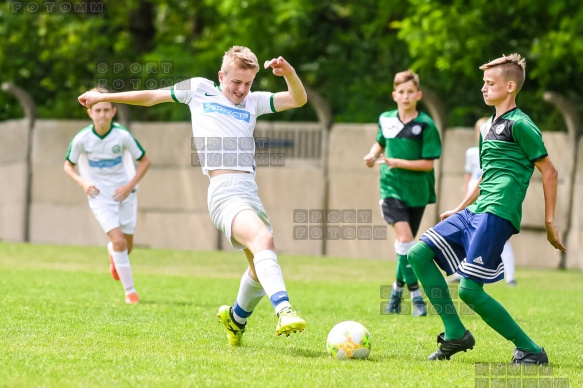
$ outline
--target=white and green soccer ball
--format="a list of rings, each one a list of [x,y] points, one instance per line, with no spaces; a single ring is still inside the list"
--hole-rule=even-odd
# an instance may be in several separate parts
[[[371,351],[371,336],[368,330],[360,323],[353,321],[344,321],[334,326],[329,333],[327,339],[327,350],[333,359],[363,359],[368,357]]]

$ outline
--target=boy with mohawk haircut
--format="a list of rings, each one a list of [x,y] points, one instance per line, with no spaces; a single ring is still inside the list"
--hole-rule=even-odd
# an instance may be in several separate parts
[[[429,360],[447,360],[458,352],[473,349],[475,342],[473,335],[463,325],[450,297],[446,282],[438,267],[450,275],[455,272],[462,276],[459,287],[459,297],[493,329],[515,345],[512,362],[518,364],[548,364],[548,357],[544,349],[533,341],[514,320],[505,308],[484,291],[484,285],[504,279],[504,269],[500,255],[509,236],[519,233],[522,213],[522,204],[535,166],[541,172],[545,203],[545,224],[548,242],[565,254],[566,250],[561,242],[555,216],[558,174],[547,152],[539,129],[526,114],[516,106],[516,96],[525,81],[526,60],[518,54],[510,54],[484,64],[479,68],[484,71],[482,93],[486,105],[495,107],[495,112],[480,128],[480,162],[483,173],[479,181],[456,208],[440,214],[442,221],[425,232],[418,243],[409,252],[409,261],[420,280],[430,301],[442,319],[445,329],[437,338],[439,349],[429,356]]]

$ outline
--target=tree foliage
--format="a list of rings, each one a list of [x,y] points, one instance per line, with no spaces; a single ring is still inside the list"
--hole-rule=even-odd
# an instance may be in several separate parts
[[[382,111],[396,107],[390,95],[394,73],[409,68],[419,71],[422,85],[438,93],[447,108],[449,125],[471,125],[478,117],[490,112],[481,99],[482,72],[477,69],[480,65],[505,53],[518,52],[528,57],[527,80],[518,102],[545,129],[563,127],[562,120],[540,99],[544,90],[554,90],[578,101],[582,87],[575,79],[583,64],[583,7],[575,0],[559,0],[545,3],[528,0],[517,0],[510,3],[504,0],[407,0],[322,0],[202,0],[194,2],[183,0],[78,1],[66,3],[78,8],[67,12],[59,8],[64,2],[56,0],[52,12],[48,11],[44,0],[22,2],[10,1],[0,5],[0,81],[12,81],[29,90],[38,106],[42,118],[81,118],[87,116],[76,100],[77,95],[106,78],[111,89],[116,78],[125,81],[119,90],[163,86],[162,82],[200,76],[216,80],[223,51],[234,45],[247,45],[256,53],[260,62],[281,55],[291,62],[306,85],[320,93],[331,105],[336,122],[374,122]],[[164,104],[153,108],[132,108],[135,120],[189,120],[189,110]],[[284,81],[267,71],[260,71],[253,89],[278,91],[286,87]],[[12,97],[0,92],[0,120],[19,117],[22,113]],[[309,109],[299,109],[276,116],[286,120],[315,120],[315,114]],[[146,69],[151,64],[171,63],[170,73],[149,73]],[[131,65],[141,65],[136,73],[128,73]],[[125,69],[119,74],[114,72],[114,64]],[[39,4],[36,12],[29,12],[31,4]]]

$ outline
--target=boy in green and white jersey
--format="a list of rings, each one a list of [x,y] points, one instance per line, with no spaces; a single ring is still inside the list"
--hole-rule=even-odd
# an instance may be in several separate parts
[[[484,85],[481,90],[486,105],[495,107],[495,112],[480,128],[479,155],[483,172],[478,182],[457,207],[441,214],[442,221],[425,232],[418,243],[409,251],[409,261],[420,280],[430,301],[443,322],[445,331],[437,336],[438,350],[429,356],[429,360],[447,360],[456,353],[473,349],[475,342],[473,335],[463,325],[453,303],[445,280],[438,267],[450,275],[455,272],[462,276],[458,291],[459,298],[481,317],[483,321],[504,338],[514,344],[513,364],[547,364],[549,360],[545,350],[528,336],[503,306],[484,291],[484,285],[504,279],[504,270],[501,254],[509,237],[519,232],[522,215],[522,204],[535,167],[541,172],[545,203],[545,224],[548,240],[553,247],[565,253],[555,221],[555,214],[558,174],[547,152],[540,131],[530,118],[516,106],[516,97],[525,80],[526,60],[517,54],[511,54],[482,65]]]
[[[412,315],[417,316],[424,316],[428,313],[419,288],[418,280],[407,259],[408,250],[415,244],[414,240],[419,228],[426,205],[436,201],[434,170],[434,161],[441,156],[441,142],[438,131],[432,119],[426,114],[417,110],[417,102],[422,98],[418,75],[409,70],[395,74],[392,96],[399,109],[382,113],[379,119],[379,128],[376,141],[363,160],[368,167],[374,166],[376,160],[381,156],[377,163],[381,164],[380,179],[381,210],[387,223],[393,226],[396,234],[394,246],[397,255],[396,280],[393,284],[390,299],[386,309],[386,313],[400,313],[403,289],[406,284],[410,292],[412,303]]]

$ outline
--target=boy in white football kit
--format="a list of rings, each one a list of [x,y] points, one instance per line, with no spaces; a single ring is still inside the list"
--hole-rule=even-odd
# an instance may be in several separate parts
[[[102,102],[88,105],[88,114],[94,123],[82,129],[73,139],[69,145],[64,166],[64,170],[83,190],[87,194],[90,208],[101,227],[109,238],[108,249],[110,261],[110,273],[115,280],[120,280],[125,292],[125,300],[127,304],[139,304],[139,298],[135,288],[129,258],[133,245],[133,238],[137,214],[137,185],[150,166],[150,162],[139,142],[121,125],[112,121],[117,109],[110,102]],[[139,162],[137,170],[133,164],[133,159]],[[74,167],[79,166],[79,173]]]
[[[249,266],[243,275],[237,297],[233,306],[220,306],[217,316],[225,327],[228,343],[232,346],[240,346],[247,321],[263,296],[268,295],[278,319],[276,330],[278,335],[304,330],[306,323],[291,306],[275,250],[271,225],[258,195],[255,173],[253,130],[258,116],[303,106],[307,101],[307,94],[293,67],[282,56],[263,63],[265,68],[272,68],[273,75],[285,77],[288,91],[275,93],[250,91],[254,79],[259,70],[258,60],[254,53],[246,47],[234,46],[225,53],[218,76],[220,85],[199,77],[180,82],[169,89],[136,91],[111,94],[107,93],[87,92],[79,97],[79,102],[86,107],[104,101],[149,106],[165,102],[177,102],[187,104],[191,110],[193,130],[193,140],[198,152],[198,161],[204,174],[209,176],[208,201],[209,212],[214,225],[223,232],[234,247],[243,249]]]

